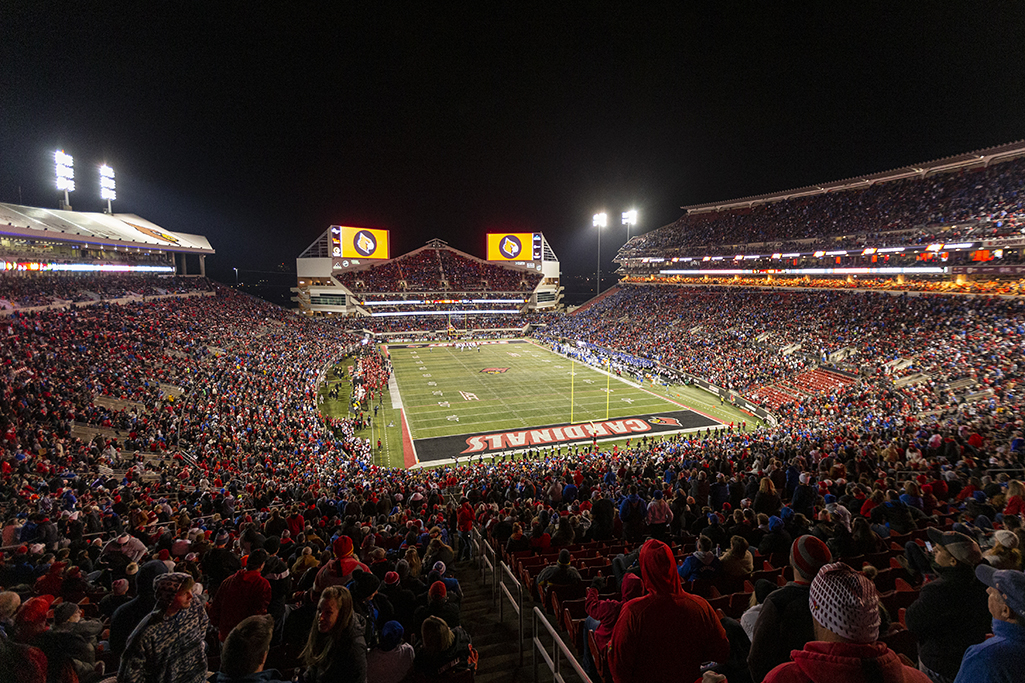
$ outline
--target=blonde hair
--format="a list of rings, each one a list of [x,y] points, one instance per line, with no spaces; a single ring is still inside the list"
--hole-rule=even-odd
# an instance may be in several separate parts
[[[353,602],[350,592],[344,586],[330,586],[324,590],[318,602],[318,612],[322,604],[328,600],[333,600],[338,608],[339,613],[333,629],[326,633],[321,633],[318,626],[318,621],[315,616],[305,647],[299,656],[305,667],[319,667],[329,659],[332,647],[336,641],[341,639],[353,620]]]
[[[760,483],[759,490],[761,492],[771,494],[775,494],[777,490],[769,477],[763,477]]]
[[[1009,498],[1015,496],[1025,497],[1025,484],[1019,480],[1013,480],[1009,482],[1007,489],[1007,497]]]
[[[418,552],[415,547],[410,546],[407,550],[404,556],[409,565],[409,576],[416,578],[420,576],[422,572],[422,563]]]
[[[444,651],[451,647],[454,641],[455,637],[445,620],[436,616],[428,616],[422,624],[421,634],[424,650],[430,653],[439,653]]]

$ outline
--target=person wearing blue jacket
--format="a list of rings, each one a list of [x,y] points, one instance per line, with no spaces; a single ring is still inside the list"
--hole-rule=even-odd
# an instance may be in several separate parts
[[[1025,573],[1013,570],[999,570],[987,564],[980,564],[975,571],[976,577],[987,586],[989,611],[993,619],[992,626],[993,637],[966,649],[955,683],[967,683],[985,680],[989,683],[1011,683],[1025,680]]]

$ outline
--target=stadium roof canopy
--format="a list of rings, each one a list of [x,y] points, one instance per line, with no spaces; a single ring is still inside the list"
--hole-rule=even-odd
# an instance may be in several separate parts
[[[929,162],[909,165],[902,168],[835,181],[775,192],[729,200],[704,203],[680,207],[689,214],[697,214],[750,207],[795,198],[829,193],[844,190],[863,189],[877,183],[912,177],[922,177],[932,173],[983,166],[1025,155],[1025,140],[946,157]]]
[[[95,247],[106,246],[152,249],[162,251],[203,254],[216,253],[206,238],[198,235],[169,231],[133,214],[111,214],[57,210],[0,203],[0,235],[26,239],[76,243]]]

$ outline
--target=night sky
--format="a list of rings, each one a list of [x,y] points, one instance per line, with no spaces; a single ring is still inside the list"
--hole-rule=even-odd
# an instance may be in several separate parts
[[[493,3],[487,15],[476,4],[422,3],[455,9],[432,12],[412,3],[125,3],[6,2],[0,6],[0,201],[56,208],[59,196],[53,185],[53,149],[62,148],[76,158],[75,210],[101,210],[95,167],[106,161],[118,173],[115,211],[136,213],[168,229],[206,235],[218,253],[207,261],[211,276],[229,282],[233,268],[294,270],[294,258],[332,223],[390,229],[396,256],[436,238],[483,257],[486,231],[542,231],[570,274],[593,273],[597,251],[591,215],[605,208],[612,224],[601,240],[606,270],[625,236],[619,213],[636,207],[644,231],[675,221],[683,205],[750,195],[874,172],[1025,138],[1025,2],[851,3],[841,14],[836,3],[673,3],[658,11],[654,3],[590,3],[588,12],[552,11],[559,3]]]

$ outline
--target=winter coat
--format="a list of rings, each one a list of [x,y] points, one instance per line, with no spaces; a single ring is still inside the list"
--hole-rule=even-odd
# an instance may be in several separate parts
[[[904,665],[896,654],[880,642],[865,644],[811,641],[803,649],[790,653],[793,661],[777,666],[764,679],[763,683],[931,683],[928,677],[914,668]]]
[[[656,540],[648,540],[639,552],[642,579],[647,595],[630,601],[622,606],[613,634],[609,665],[615,683],[657,683],[695,680],[699,678],[701,664],[710,661],[724,661],[729,657],[730,645],[724,629],[709,604],[703,598],[685,593],[682,589],[672,553],[666,545]]]
[[[992,618],[989,612],[986,586],[975,577],[974,569],[966,564],[950,568],[939,568],[940,579],[923,586],[917,600],[908,607],[905,614],[906,627],[918,638],[920,660],[926,667],[951,679],[957,675],[964,654],[968,647],[982,642],[990,631]]]

